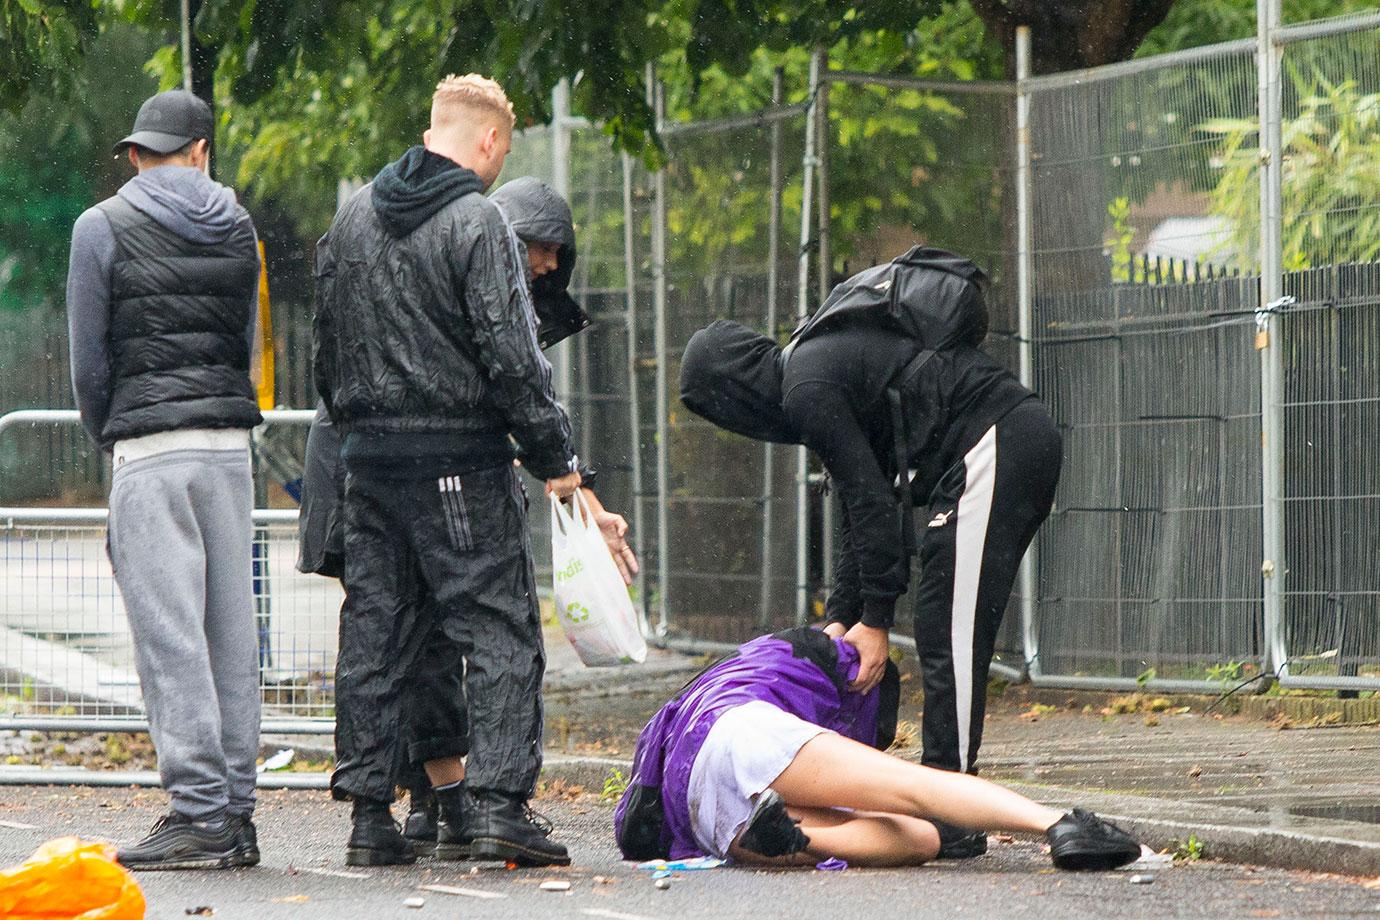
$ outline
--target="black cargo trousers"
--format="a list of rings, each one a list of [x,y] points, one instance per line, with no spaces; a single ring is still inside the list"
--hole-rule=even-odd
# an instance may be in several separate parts
[[[390,801],[407,753],[399,729],[428,722],[427,697],[439,708],[434,717],[447,723],[424,751],[414,741],[412,758],[425,760],[464,752],[462,719],[466,697],[469,711],[467,785],[525,797],[532,794],[541,765],[541,685],[545,664],[524,491],[516,468],[507,463],[468,474],[423,480],[392,480],[348,473],[345,491],[345,603],[342,609],[336,684],[336,767],[330,782],[335,798],[361,796]],[[439,693],[427,670],[453,676],[464,672],[464,696]],[[450,667],[432,651],[440,647],[456,659]]]

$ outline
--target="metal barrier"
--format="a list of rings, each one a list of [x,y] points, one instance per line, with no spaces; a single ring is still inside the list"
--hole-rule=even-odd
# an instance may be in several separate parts
[[[0,690],[10,714],[0,719],[0,730],[146,731],[127,623],[105,549],[106,508],[46,508],[0,507]],[[256,549],[255,595],[260,627],[261,684],[265,733],[330,733],[333,729],[333,673],[341,592],[336,581],[295,571],[297,509],[260,509],[253,511]],[[19,425],[77,424],[76,410],[21,410],[0,416],[0,436]],[[264,412],[265,424],[308,425],[314,414],[311,410],[273,410]]]
[[[679,354],[692,332],[716,317],[732,318],[779,337],[819,301],[839,272],[885,260],[918,239],[975,255],[994,275],[992,351],[1049,403],[1065,437],[1065,464],[1054,511],[1027,560],[998,644],[999,674],[1064,687],[1217,691],[1246,679],[1347,691],[1380,689],[1380,389],[1380,216],[1374,100],[1380,95],[1380,12],[1288,27],[1279,25],[1277,0],[1263,0],[1260,37],[1068,74],[1029,77],[1028,35],[1017,44],[1017,81],[960,83],[834,71],[816,54],[808,87],[778,88],[764,110],[682,125],[661,118],[667,162],[657,174],[618,152],[598,126],[568,115],[568,98],[557,92],[554,124],[518,134],[504,176],[542,175],[571,201],[582,243],[573,289],[597,323],[555,354],[561,394],[571,408],[581,452],[599,468],[605,505],[630,517],[644,570],[637,591],[651,635],[668,647],[721,650],[767,630],[811,619],[831,578],[832,502],[818,494],[819,468],[802,453],[727,437],[686,412],[673,392]],[[273,559],[287,539],[266,521],[270,601],[291,606],[296,578]],[[310,712],[314,666],[292,663],[291,678],[276,683],[289,713]],[[73,539],[98,540],[98,521],[50,521],[77,530],[45,532],[49,555]],[[102,576],[94,576],[90,605],[117,603]],[[532,515],[539,565],[546,551],[546,515]],[[46,352],[62,352],[56,324],[41,339]],[[44,588],[70,590],[57,575]]]

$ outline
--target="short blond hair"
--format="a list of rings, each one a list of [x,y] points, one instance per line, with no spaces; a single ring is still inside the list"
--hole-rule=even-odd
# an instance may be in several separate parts
[[[495,123],[510,131],[515,124],[515,115],[511,104],[501,86],[493,80],[476,73],[470,73],[463,76],[447,75],[437,86],[433,96],[431,112],[431,130],[436,131],[448,131],[463,127],[482,126]]]

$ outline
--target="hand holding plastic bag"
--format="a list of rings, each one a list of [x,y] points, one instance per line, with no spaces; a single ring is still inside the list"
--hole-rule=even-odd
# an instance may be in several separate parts
[[[568,638],[584,664],[593,667],[643,662],[646,658],[647,646],[638,626],[636,613],[628,590],[582,492],[577,491],[572,499],[574,512],[553,497],[551,501],[552,555],[556,612]]]
[[[146,905],[142,892],[130,873],[116,862],[114,848],[106,844],[85,842],[75,837],[63,837],[45,843],[23,863],[0,871],[0,916],[9,920],[144,920]]]

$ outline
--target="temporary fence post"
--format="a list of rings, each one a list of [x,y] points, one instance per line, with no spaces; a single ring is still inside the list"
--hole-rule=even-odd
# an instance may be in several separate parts
[[[570,199],[570,85],[568,79],[561,79],[552,90],[551,148],[552,152],[552,183],[554,191],[569,203]],[[572,402],[572,372],[570,340],[566,339],[555,346],[553,352],[556,391],[568,408]]]
[[[631,158],[627,152],[621,152],[624,233],[625,289],[626,382],[628,387],[631,473],[632,482],[633,546],[639,561],[645,558],[642,457],[641,452],[641,427],[638,373],[638,345],[636,287],[636,270]],[[648,607],[644,570],[639,569],[635,582],[643,631],[648,632]]]
[[[817,281],[818,302],[823,303],[832,288],[831,212],[830,185],[830,146],[829,108],[830,88],[827,51],[821,51],[820,76],[815,107],[816,125],[816,142],[818,166],[817,182],[819,198],[818,207],[819,273]],[[821,547],[822,551],[822,580],[826,589],[832,589],[834,559],[835,500],[831,492],[826,490],[822,497]]]
[[[1016,34],[1016,135],[1017,285],[1019,352],[1019,370],[1021,382],[1031,389],[1035,388],[1033,365],[1033,293],[1032,186],[1028,80],[1030,76],[1031,35],[1029,26],[1018,26]],[[1039,674],[1039,642],[1037,619],[1037,538],[1031,545],[1022,561],[1019,575],[1021,588],[1020,610],[1025,671],[1032,676]]]
[[[669,435],[668,424],[669,398],[667,368],[668,356],[667,348],[666,211],[665,165],[655,173],[652,239],[652,266],[654,285],[654,342],[656,366],[655,387],[657,448],[656,461],[657,496],[658,574],[659,603],[657,633],[663,637],[669,629],[669,585],[670,573],[668,500],[669,496],[668,460],[669,456]],[[664,86],[659,80],[654,83],[654,111],[658,132],[664,126]]]
[[[1282,322],[1277,312],[1283,293],[1281,237],[1282,91],[1280,82],[1282,49],[1276,34],[1281,25],[1281,0],[1257,0],[1257,59],[1260,160],[1260,207],[1261,233],[1259,302],[1257,346],[1261,361],[1262,490],[1262,579],[1266,669],[1281,678],[1287,677],[1287,654],[1283,634],[1283,595],[1287,568],[1284,556],[1284,450]]]
[[[810,292],[809,285],[811,228],[814,221],[812,196],[816,161],[816,112],[823,52],[817,49],[811,56],[808,90],[809,98],[806,116],[803,162],[800,245],[797,282],[798,300],[797,318],[803,320],[809,314]],[[797,520],[796,559],[796,599],[795,612],[797,626],[808,623],[809,601],[809,463],[807,450],[803,446],[797,449],[796,476]]]
[[[777,339],[780,229],[781,217],[781,122],[774,119],[770,131],[770,199],[769,203],[766,311],[766,331],[773,339]],[[764,632],[769,631],[773,619],[771,605],[774,574],[773,570],[775,458],[774,443],[765,442],[763,452],[761,564],[759,594],[759,629]],[[772,96],[773,107],[781,106],[783,95],[783,68],[777,67],[773,73]]]

